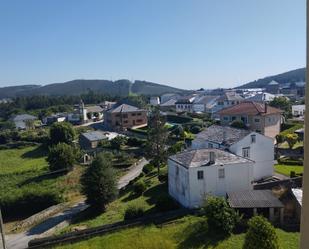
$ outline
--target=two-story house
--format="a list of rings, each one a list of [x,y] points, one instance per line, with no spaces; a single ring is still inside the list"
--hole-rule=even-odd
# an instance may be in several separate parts
[[[190,96],[184,97],[179,99],[175,102],[176,108],[176,112],[188,112],[192,113],[193,111],[193,103],[196,96],[192,95]]]
[[[243,122],[246,126],[246,127],[252,131],[255,131],[269,137],[273,138],[280,133],[280,129],[282,118],[282,110],[272,107],[265,103],[250,101],[246,101],[230,107],[225,108],[218,112],[219,117],[222,125],[230,125],[234,120],[238,120]]]
[[[216,148],[228,151],[242,157],[247,158],[254,161],[253,172],[253,176],[254,180],[259,180],[263,178],[271,177],[273,175],[274,153],[274,140],[259,133],[258,133],[243,129],[238,129],[227,126],[212,125],[208,128],[200,133],[196,134],[196,138],[192,142],[192,149],[212,148]]]
[[[233,106],[240,103],[245,100],[244,98],[234,91],[226,91],[220,96],[216,99],[216,104],[211,107],[213,108],[209,111],[214,114],[214,117],[216,117],[216,112],[217,112],[227,107]]]
[[[221,196],[225,197],[227,192],[234,191],[252,190],[253,172],[253,164],[254,162],[247,158],[241,157],[226,151],[218,149],[198,149],[196,150],[188,150],[169,157],[168,162],[168,189],[170,195],[185,207],[190,208],[196,208],[201,206],[205,200],[207,195]]]
[[[115,107],[108,110],[104,113],[104,122],[106,127],[113,130],[120,131],[128,129],[126,128],[138,127],[142,126],[147,125],[147,110],[141,109],[138,108],[130,105],[124,104]]]

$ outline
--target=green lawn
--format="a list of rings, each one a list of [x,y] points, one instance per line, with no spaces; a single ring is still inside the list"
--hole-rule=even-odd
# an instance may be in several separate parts
[[[15,173],[21,173],[29,170],[34,171],[43,169],[47,168],[46,155],[46,151],[36,146],[30,146],[25,148],[17,149],[8,149],[0,150],[0,175]]]
[[[73,224],[63,230],[58,232],[63,233],[68,232],[72,230],[76,227],[81,227],[85,228],[98,226],[106,224],[110,224],[119,221],[123,221],[125,211],[128,206],[136,204],[143,206],[147,214],[156,212],[155,204],[157,197],[163,193],[167,193],[167,185],[159,182],[156,175],[151,174],[142,178],[146,182],[148,187],[144,194],[140,196],[135,196],[132,191],[132,187],[129,187],[128,190],[121,194],[120,197],[108,205],[106,211],[99,215],[94,215],[91,213],[86,212],[82,214],[75,220]]]
[[[303,173],[303,166],[294,165],[278,164],[273,167],[275,167],[275,171],[278,173],[288,176],[290,176],[290,172],[293,171],[297,174]]]
[[[244,234],[237,235],[233,235],[226,239],[222,238],[214,234],[209,234],[205,218],[192,216],[189,216],[179,219],[174,222],[160,226],[150,225],[126,229],[116,232],[87,240],[73,244],[64,245],[56,248],[63,249],[130,249],[197,249],[207,248],[210,249],[242,249],[242,245],[244,240]],[[277,229],[281,249],[294,249],[298,248],[299,233],[288,233],[281,230]]]

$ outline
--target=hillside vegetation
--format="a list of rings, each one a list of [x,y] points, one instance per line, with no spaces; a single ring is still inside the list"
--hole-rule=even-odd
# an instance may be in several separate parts
[[[131,94],[144,95],[160,95],[166,93],[181,93],[185,92],[184,90],[175,88],[160,84],[150,82],[142,81],[136,81],[133,83],[128,80],[119,80],[115,81],[103,80],[87,80],[82,79],[78,80],[74,80],[62,83],[58,83],[50,84],[43,86],[24,86],[8,87],[0,88],[0,98],[4,98],[20,96],[47,95],[51,96],[70,95],[79,95],[87,92],[90,90],[97,93],[107,94],[113,96],[127,96]]]
[[[276,75],[270,76],[260,79],[247,83],[236,88],[264,88],[267,84],[273,80],[276,81],[281,84],[288,83],[296,82],[305,81],[306,68],[302,68],[298,69],[290,71]]]

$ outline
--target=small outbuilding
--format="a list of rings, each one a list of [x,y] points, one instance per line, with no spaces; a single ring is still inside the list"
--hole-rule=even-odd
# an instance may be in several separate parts
[[[80,137],[80,141],[79,141],[81,148],[87,150],[92,149],[96,149],[98,146],[100,141],[109,139],[105,136],[103,132],[97,131],[89,131],[91,132],[82,133]]]
[[[250,217],[257,214],[262,215],[269,218],[272,223],[279,221],[281,225],[283,224],[284,214],[284,204],[273,194],[271,190],[243,190],[245,191],[228,192],[227,194],[228,198],[228,202],[231,207],[238,210],[241,214],[242,212],[246,217]]]

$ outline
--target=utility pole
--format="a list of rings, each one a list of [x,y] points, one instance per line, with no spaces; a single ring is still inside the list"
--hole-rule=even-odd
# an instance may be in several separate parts
[[[1,207],[0,209],[0,230],[2,242],[2,248],[4,249],[8,249],[6,248],[5,239],[5,234],[3,222],[1,210]]]

